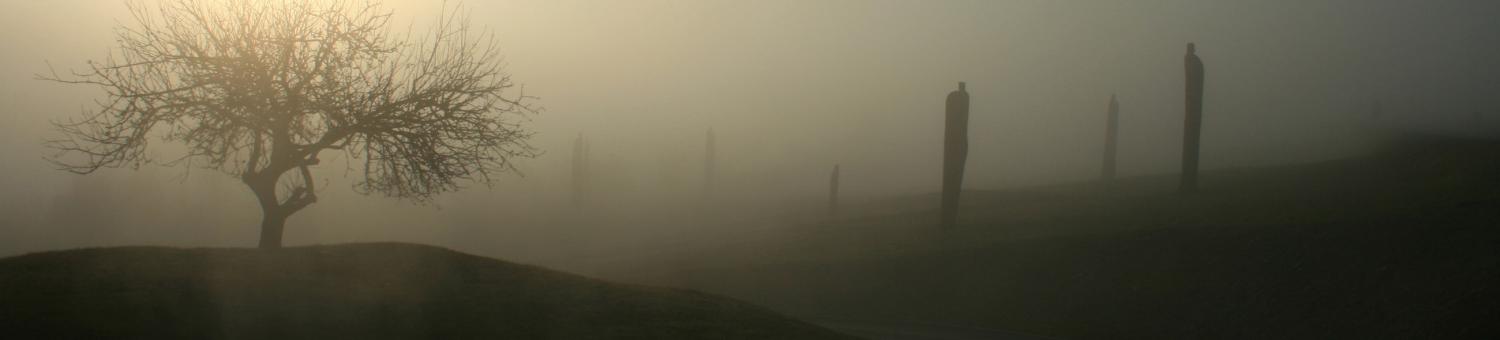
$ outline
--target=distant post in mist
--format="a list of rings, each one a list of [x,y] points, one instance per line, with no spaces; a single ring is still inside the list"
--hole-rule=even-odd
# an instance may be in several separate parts
[[[716,137],[712,128],[709,128],[706,135],[704,170],[704,175],[703,194],[704,198],[708,198],[713,195],[716,169]]]
[[[837,215],[840,173],[840,166],[836,164],[831,173],[829,183],[829,187],[828,210],[830,215]]]
[[[968,147],[967,127],[969,118],[969,109],[970,99],[964,82],[959,82],[959,88],[948,95],[946,101],[946,113],[943,182],[943,187],[940,217],[940,227],[950,228],[955,226],[959,204],[959,199],[965,169]]]
[[[1118,128],[1119,114],[1119,105],[1116,96],[1112,95],[1108,106],[1105,138],[1105,142],[1101,177],[1103,182],[1107,185],[1115,179],[1116,175],[1117,149]]]
[[[584,204],[588,183],[588,176],[589,148],[586,140],[580,132],[574,143],[572,169],[572,198],[574,206],[581,206]]]
[[[1199,159],[1205,72],[1204,66],[1200,58],[1196,54],[1195,44],[1189,43],[1187,47],[1187,53],[1185,57],[1186,82],[1185,101],[1185,112],[1183,150],[1179,191],[1183,193],[1196,192],[1198,185]]]

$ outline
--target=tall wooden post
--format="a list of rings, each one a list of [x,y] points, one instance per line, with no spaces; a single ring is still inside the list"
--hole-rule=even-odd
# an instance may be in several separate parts
[[[840,166],[836,164],[831,173],[829,183],[829,187],[828,210],[830,215],[837,215],[839,194]]]
[[[1187,47],[1187,54],[1185,58],[1186,83],[1185,100],[1185,118],[1182,161],[1181,165],[1180,192],[1187,193],[1196,191],[1198,187],[1199,159],[1205,72],[1204,65],[1196,53],[1195,44],[1189,43]]]
[[[1119,116],[1119,105],[1116,96],[1112,95],[1108,106],[1105,138],[1105,142],[1101,177],[1103,182],[1107,185],[1115,179],[1116,175],[1117,151],[1118,126]]]
[[[716,170],[716,137],[713,129],[709,128],[706,134],[705,150],[704,171],[703,195],[705,199],[713,196]]]
[[[968,148],[967,126],[969,118],[969,109],[970,99],[964,82],[959,82],[959,89],[948,94],[946,101],[946,113],[943,182],[943,187],[940,217],[940,226],[944,228],[951,228],[956,226],[959,199],[966,163]]]
[[[588,189],[588,177],[589,148],[586,140],[580,132],[574,143],[572,169],[572,199],[575,206],[582,206],[585,202]]]

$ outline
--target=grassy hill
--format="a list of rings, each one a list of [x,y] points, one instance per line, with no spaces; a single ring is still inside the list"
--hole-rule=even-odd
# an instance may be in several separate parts
[[[910,197],[852,209],[840,219],[783,229],[762,236],[665,253],[628,272],[598,272],[613,279],[692,288],[747,300],[871,338],[908,338],[913,330],[946,339],[1015,337],[1152,338],[1491,338],[1500,331],[1500,264],[1500,141],[1408,137],[1371,156],[1303,165],[1205,172],[1202,192],[1186,196],[1175,193],[1175,176],[1127,178],[1107,189],[1096,183],[965,193],[961,229],[935,230],[936,196]],[[646,271],[646,263],[664,263]]]
[[[7,338],[295,338],[586,339],[609,338],[640,339],[839,339],[847,337],[740,301],[689,291],[617,284],[425,246],[406,244],[359,244],[291,248],[273,251],[246,249],[184,249],[149,247],[102,248],[50,252],[0,259],[0,334]]]

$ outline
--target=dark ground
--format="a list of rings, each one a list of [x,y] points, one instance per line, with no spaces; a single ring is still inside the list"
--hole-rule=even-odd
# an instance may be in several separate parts
[[[1500,142],[1404,136],[1373,156],[1305,165],[1205,172],[1201,193],[1176,195],[1174,176],[1125,179],[1106,191],[1097,183],[1014,190],[966,192],[961,229],[934,230],[936,196],[910,198],[853,209],[836,221],[809,224],[771,236],[673,252],[642,260],[628,272],[600,270],[597,275],[619,280],[685,287],[736,297],[855,334],[876,338],[984,339],[998,338],[1494,338],[1500,335]]]
[[[842,335],[743,302],[690,291],[616,284],[538,268],[508,263],[434,247],[405,244],[360,244],[352,245],[302,247],[271,251],[248,249],[185,249],[146,247],[100,248],[41,253],[0,259],[0,339],[122,338],[369,339],[375,338],[492,339],[843,339]]]

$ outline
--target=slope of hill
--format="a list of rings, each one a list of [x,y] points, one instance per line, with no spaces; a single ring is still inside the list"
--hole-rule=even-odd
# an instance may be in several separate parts
[[[1487,338],[1500,334],[1500,248],[1500,141],[1408,138],[1373,156],[1311,164],[1206,172],[1201,193],[1178,195],[1171,176],[1125,179],[1106,191],[1096,183],[1010,190],[966,192],[961,229],[935,230],[935,197],[905,198],[866,208],[836,221],[807,225],[752,239],[685,249],[643,261],[630,272],[598,273],[613,279],[692,288],[743,299],[873,338],[901,338],[915,327],[978,335],[946,339],[985,338],[1001,333],[1086,338]],[[894,324],[918,326],[890,330]]]
[[[30,254],[0,260],[0,335],[9,338],[410,338],[583,339],[612,338],[659,339],[838,339],[847,337],[740,301],[689,291],[617,284],[425,246],[406,244],[357,244],[303,247],[269,251],[249,249],[184,249],[149,247],[98,248]]]

